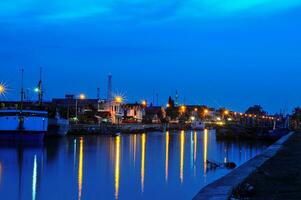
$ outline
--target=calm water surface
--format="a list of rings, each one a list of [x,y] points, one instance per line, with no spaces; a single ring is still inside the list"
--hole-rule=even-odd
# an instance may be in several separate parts
[[[108,199],[191,199],[203,187],[230,172],[225,169],[210,170],[204,161],[208,159],[220,162],[231,161],[240,165],[256,155],[266,148],[267,144],[257,143],[232,143],[215,141],[215,131],[206,131],[200,132],[189,131],[160,133],[159,132],[143,134],[123,135],[117,137],[107,136],[69,137],[58,139],[46,139],[43,145],[29,146],[9,144],[0,144],[0,199],[30,199],[34,200],[43,199],[49,200],[58,199],[76,199],[81,200]]]

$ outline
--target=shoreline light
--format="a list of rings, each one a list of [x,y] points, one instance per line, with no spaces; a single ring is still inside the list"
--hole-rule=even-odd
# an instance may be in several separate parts
[[[7,92],[7,87],[5,83],[0,82],[0,96],[5,96],[5,95]]]

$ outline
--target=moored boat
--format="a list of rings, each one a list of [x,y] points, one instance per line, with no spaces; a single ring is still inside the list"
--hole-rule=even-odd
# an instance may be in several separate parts
[[[26,110],[0,110],[0,139],[19,139],[24,140],[22,139],[28,140],[35,139],[42,140],[45,134],[48,130],[48,111]]]
[[[23,84],[23,79],[24,69],[21,69],[21,100],[19,104],[17,109],[8,109],[8,108],[0,110],[0,138],[8,140],[10,139],[19,140],[32,140],[37,141],[35,140],[43,141],[44,136],[48,129],[48,112],[42,109],[42,82],[40,79],[37,90],[39,95],[39,106],[34,109],[32,108],[24,108],[23,103],[24,105],[24,96],[25,96]]]

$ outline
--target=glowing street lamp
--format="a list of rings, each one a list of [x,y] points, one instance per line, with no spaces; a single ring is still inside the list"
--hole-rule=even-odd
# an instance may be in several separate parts
[[[39,91],[39,88],[35,88],[34,91],[34,92],[39,93],[40,89]]]
[[[205,109],[204,112],[205,115],[209,113],[209,110],[207,109]]]
[[[186,112],[186,106],[182,105],[180,108],[180,110],[182,113]]]
[[[228,115],[229,113],[228,109],[227,111],[226,109],[224,112],[224,115]]]
[[[81,100],[87,99],[86,98],[85,94],[80,94],[79,97],[80,101]]]
[[[147,101],[146,100],[142,100],[141,105],[142,103],[142,106],[146,107],[147,105]]]
[[[79,97],[80,100],[82,100],[86,99],[86,95],[82,93],[77,97],[76,100],[76,125],[78,122],[78,97]]]
[[[6,92],[6,86],[4,84],[0,83],[0,95],[4,95]]]
[[[116,96],[115,98],[115,102],[118,103],[122,103],[123,101],[123,97],[121,96]]]
[[[166,105],[167,108],[170,108],[170,104],[168,102]]]

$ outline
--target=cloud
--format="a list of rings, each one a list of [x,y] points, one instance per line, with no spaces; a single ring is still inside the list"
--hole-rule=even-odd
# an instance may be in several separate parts
[[[134,19],[145,20],[159,20],[181,18],[190,18],[211,17],[231,15],[241,12],[257,11],[262,12],[273,12],[295,7],[301,5],[301,0],[166,0],[162,1],[154,0],[47,0],[43,1],[37,0],[2,0],[0,3],[0,20],[3,21],[13,19],[18,19],[22,20],[27,19],[31,19],[45,21],[69,20],[87,17],[103,17],[103,19],[114,20]]]
[[[185,6],[179,11],[178,15],[182,16],[201,17],[217,17],[230,15],[234,15],[238,13],[246,12],[255,13],[263,12],[265,13],[276,12],[301,5],[301,0],[188,0]]]

